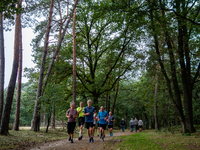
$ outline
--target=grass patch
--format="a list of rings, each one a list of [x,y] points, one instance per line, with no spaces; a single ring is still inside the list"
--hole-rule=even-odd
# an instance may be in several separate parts
[[[16,131],[10,130],[8,136],[4,136],[0,135],[0,149],[12,149],[24,147],[32,147],[39,143],[44,143],[46,142],[59,140],[68,138],[68,134],[66,129],[61,129],[49,130],[49,132],[47,133],[45,133],[45,128],[41,128],[41,131],[38,132],[30,131],[30,129],[23,129],[19,131]],[[74,136],[75,138],[78,137],[78,133],[75,133]],[[78,132],[78,127],[77,130]],[[85,134],[85,131],[84,132]]]
[[[131,134],[133,135],[118,137],[114,139],[120,139],[121,141],[120,143],[115,145],[113,148],[113,149],[124,150],[132,150],[136,149],[145,150],[166,150],[164,149],[171,150],[181,150],[196,149],[200,149],[200,133],[194,133],[190,135],[192,136],[184,136],[181,134],[172,134],[169,132],[164,132],[166,133],[161,132],[155,133],[157,132],[149,131],[144,131],[140,133]],[[107,146],[111,146],[109,143]]]

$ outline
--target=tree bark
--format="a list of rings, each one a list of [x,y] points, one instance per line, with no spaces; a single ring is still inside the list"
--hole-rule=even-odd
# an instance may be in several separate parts
[[[112,109],[112,114],[114,114],[114,112],[116,101],[118,94],[119,89],[119,85],[120,77],[117,82],[117,87],[115,95],[113,104]],[[122,56],[119,68],[119,77],[120,75],[121,65],[123,57],[124,57],[124,53],[123,52]]]
[[[78,3],[78,0],[76,0],[76,2],[73,8],[73,10],[72,10],[67,22],[64,29],[60,39],[58,42],[57,47],[54,53],[50,63],[48,67],[48,69],[46,75],[44,79],[43,90],[44,90],[47,84],[49,75],[50,75],[54,62],[59,51],[63,40],[67,29],[71,20],[71,19],[73,16],[74,11]]]
[[[18,77],[17,92],[17,99],[16,104],[15,119],[13,129],[14,130],[18,131],[19,129],[19,123],[20,111],[20,107],[21,91],[21,87],[22,71],[22,55],[23,57],[22,48],[22,30],[21,23],[21,19],[20,17],[20,22],[19,27],[20,25],[19,30],[20,28],[19,33],[19,60],[18,73]]]
[[[157,97],[158,85],[158,81],[159,67],[159,62],[157,65],[156,71],[156,75],[155,79],[156,79],[155,87],[155,91],[154,104],[154,115],[155,125],[155,129],[158,130],[158,123],[157,108]]]
[[[13,100],[14,93],[16,81],[17,74],[19,61],[19,38],[20,24],[20,20],[21,14],[17,14],[19,15],[16,15],[15,28],[15,33],[14,50],[14,57],[13,62],[12,71],[8,87],[8,89],[5,104],[2,117],[0,130],[0,134],[4,135],[8,135],[9,134],[8,130],[9,128],[9,124],[11,108]]]
[[[1,124],[1,120],[3,111],[4,97],[4,75],[5,63],[4,48],[4,40],[3,25],[3,16],[1,12],[0,15],[0,126]]]
[[[40,70],[39,77],[38,85],[37,90],[37,94],[35,104],[33,116],[33,127],[35,128],[31,130],[38,131],[39,131],[39,122],[40,118],[39,107],[39,103],[40,105],[39,99],[42,94],[42,89],[43,79],[45,67],[46,58],[48,45],[49,43],[49,37],[51,26],[52,16],[53,10],[54,0],[51,0],[49,15],[49,17],[47,27],[45,38],[44,46],[43,51],[42,57]]]
[[[73,101],[75,104],[76,107],[76,34],[75,30],[76,18],[76,6],[74,10],[73,23],[73,30],[72,28],[73,32]],[[74,1],[74,5],[76,2],[77,1]]]

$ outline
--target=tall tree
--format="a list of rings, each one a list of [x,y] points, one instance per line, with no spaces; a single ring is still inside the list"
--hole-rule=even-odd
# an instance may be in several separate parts
[[[73,101],[76,105],[76,33],[75,29],[76,19],[76,7],[74,11],[73,22],[73,30],[72,28],[73,32]],[[76,1],[74,0],[74,5]]]
[[[40,69],[39,78],[37,90],[37,94],[34,108],[33,118],[32,123],[33,121],[32,131],[34,128],[34,131],[39,131],[39,122],[40,118],[39,107],[39,99],[42,94],[43,77],[44,76],[45,66],[47,51],[48,46],[49,42],[49,36],[51,27],[52,17],[53,10],[54,0],[51,0],[51,2],[50,7],[48,20],[46,32],[44,44],[42,58],[41,65]]]
[[[158,122],[157,107],[157,99],[158,85],[158,80],[159,68],[159,64],[158,62],[156,69],[156,74],[155,78],[156,82],[155,85],[155,89],[154,104],[154,115],[155,125],[155,129],[159,130],[158,129]]]
[[[17,97],[16,106],[15,115],[15,119],[13,129],[14,130],[18,131],[19,129],[19,125],[20,109],[21,93],[21,87],[22,71],[22,59],[23,55],[22,50],[22,31],[21,22],[21,18],[20,16],[19,33],[19,60],[18,73],[18,77],[17,92]]]
[[[8,87],[6,99],[3,113],[1,122],[0,133],[3,135],[7,135],[9,134],[8,130],[9,128],[9,124],[11,108],[13,100],[14,92],[16,81],[18,68],[19,60],[19,40],[20,22],[21,14],[17,14],[16,16],[15,27],[15,33],[14,50],[14,58],[13,62],[12,71]],[[19,7],[19,6],[20,5],[16,6]],[[21,0],[20,1],[21,3]]]
[[[3,16],[1,11],[0,14],[0,123],[1,121],[3,109],[4,99],[4,70],[5,66],[4,53],[4,41],[3,26]]]

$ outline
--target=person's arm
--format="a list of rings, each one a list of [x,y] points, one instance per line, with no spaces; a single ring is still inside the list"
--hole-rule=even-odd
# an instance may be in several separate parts
[[[68,118],[71,118],[71,116],[69,116],[69,109],[66,114],[67,119]]]
[[[76,115],[73,117],[76,118],[78,117],[78,112],[76,110]]]
[[[90,114],[91,113],[86,113],[86,109],[84,108],[83,112],[83,116],[86,116]]]
[[[111,121],[114,122],[115,121],[114,116]]]
[[[77,112],[79,113],[84,109],[82,108],[78,111]]]

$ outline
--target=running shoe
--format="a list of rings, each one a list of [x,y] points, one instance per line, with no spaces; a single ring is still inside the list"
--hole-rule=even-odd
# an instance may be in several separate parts
[[[111,133],[111,136],[113,136],[113,133]]]
[[[102,138],[103,143],[104,142],[104,138]]]
[[[94,140],[95,139],[91,138],[91,142],[94,142]]]
[[[81,137],[81,141],[83,137],[83,136],[82,134]]]
[[[99,137],[99,133],[97,136]]]
[[[91,137],[89,140],[89,144],[91,141]]]
[[[73,143],[73,140],[71,140],[71,143]]]
[[[68,140],[70,141],[71,140],[71,136],[69,136]]]
[[[79,135],[78,140],[81,140],[81,136],[80,137]]]

